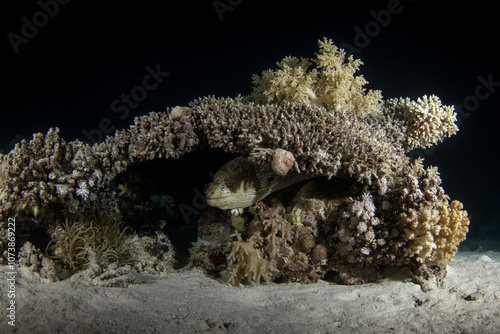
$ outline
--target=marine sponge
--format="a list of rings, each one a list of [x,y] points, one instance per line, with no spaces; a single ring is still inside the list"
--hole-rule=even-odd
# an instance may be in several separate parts
[[[447,137],[456,134],[458,128],[455,123],[457,121],[453,106],[448,106],[442,105],[441,101],[437,96],[433,95],[429,96],[426,95],[416,101],[412,101],[408,98],[391,99],[387,100],[385,104],[387,112],[394,118],[401,120],[406,129],[406,139],[403,145],[407,151],[417,148],[426,148],[438,143]]]
[[[363,87],[369,82],[361,75],[354,76],[363,62],[358,59],[354,59],[351,54],[348,58],[345,51],[335,46],[331,40],[325,38],[319,42],[319,52],[316,59],[298,59],[290,56],[277,63],[278,69],[264,71],[261,76],[253,75],[254,92],[249,96],[249,100],[262,104],[277,103],[284,101],[298,101],[307,102],[326,107],[329,111],[345,111],[353,113],[360,117],[364,117],[367,113],[379,112],[382,96],[380,91],[367,90]],[[315,68],[308,69],[314,62]]]
[[[295,159],[292,153],[288,151],[281,149],[276,149],[274,152],[272,161],[271,166],[274,172],[279,175],[283,176],[287,174],[289,170],[294,166]]]

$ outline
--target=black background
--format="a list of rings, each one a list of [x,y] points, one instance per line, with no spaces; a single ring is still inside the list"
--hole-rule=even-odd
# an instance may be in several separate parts
[[[85,139],[81,131],[97,128],[101,119],[109,118],[118,129],[133,123],[133,117],[177,105],[186,105],[192,100],[203,95],[234,96],[251,92],[251,75],[272,67],[286,55],[313,57],[317,49],[317,40],[328,36],[338,45],[344,42],[354,46],[356,30],[374,26],[374,12],[379,13],[396,1],[218,1],[232,8],[222,13],[222,21],[214,6],[215,1],[96,1],[73,0],[59,6],[57,13],[38,29],[38,33],[15,51],[8,37],[10,33],[22,35],[23,17],[32,23],[34,15],[43,9],[38,1],[2,1],[0,8],[1,42],[0,105],[1,116],[0,143],[4,152],[8,151],[10,142],[18,135],[29,139],[34,132],[45,132],[51,127],[58,126],[67,140]],[[382,90],[384,98],[405,96],[414,99],[426,94],[437,94],[445,104],[459,105],[469,96],[473,96],[479,84],[478,75],[500,83],[498,27],[495,2],[482,1],[466,2],[401,0],[389,23],[378,31],[371,31],[372,37],[354,56],[363,60],[362,73],[370,83],[369,88]],[[459,134],[447,140],[430,152],[424,153],[426,164],[439,165],[445,189],[452,199],[462,200],[471,217],[473,233],[481,226],[499,220],[500,193],[497,161],[499,156],[499,106],[500,86],[491,95],[480,103],[467,119],[461,119]],[[142,83],[147,67],[158,66],[170,75],[122,120],[111,110],[111,103]]]

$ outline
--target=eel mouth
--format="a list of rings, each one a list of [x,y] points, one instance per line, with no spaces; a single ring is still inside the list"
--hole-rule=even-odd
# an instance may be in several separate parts
[[[234,196],[228,195],[224,196],[218,197],[207,197],[207,202],[211,202],[221,200],[223,200]]]
[[[242,207],[250,206],[248,205],[242,205],[242,194],[238,195],[230,194],[228,195],[217,197],[207,197],[206,200],[207,204],[210,206],[219,208],[223,210],[228,210]]]
[[[215,197],[208,197],[206,198],[207,202],[208,205],[217,207],[218,205],[225,204],[227,199],[234,196],[228,195],[225,196]]]

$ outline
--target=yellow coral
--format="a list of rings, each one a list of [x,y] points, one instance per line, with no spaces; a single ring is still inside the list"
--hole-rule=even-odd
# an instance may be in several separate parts
[[[254,90],[251,99],[255,102],[260,104],[277,103],[284,100],[293,101],[315,101],[316,97],[312,90],[314,81],[316,81],[317,71],[313,70],[310,72],[306,71],[311,64],[310,60],[294,58],[290,56],[284,58],[281,62],[277,62],[278,69],[273,71],[269,70],[264,71],[261,77],[254,75],[253,78]]]
[[[363,63],[360,59],[354,59],[352,55],[346,58],[346,53],[343,49],[339,49],[331,40],[324,38],[324,40],[318,42],[320,49],[316,60],[314,60],[319,71],[318,78],[313,89],[318,97],[317,102],[330,110],[345,110],[350,112],[354,112],[357,116],[362,117],[366,114],[374,112],[379,112],[382,98],[381,91],[375,91],[362,88],[369,82],[361,75],[355,76],[355,74]]]
[[[417,101],[413,101],[408,98],[390,99],[386,101],[386,112],[394,118],[400,119],[406,127],[406,140],[404,144],[406,150],[409,151],[416,148],[424,148],[429,147],[456,133],[459,129],[455,123],[457,121],[453,106],[442,105],[441,100],[435,95],[419,97]]]
[[[454,255],[457,251],[457,247],[460,242],[464,240],[468,231],[469,220],[467,215],[467,211],[463,210],[463,206],[461,202],[455,200],[450,203],[446,200],[443,204],[436,207],[427,207],[423,208],[419,211],[412,209],[407,213],[401,216],[400,222],[405,226],[405,239],[409,240],[405,249],[405,256],[414,257],[416,261],[420,262],[437,263],[445,263],[451,260]]]
[[[316,59],[300,59],[293,57],[287,57],[277,63],[278,69],[264,71],[260,77],[256,75],[253,76],[253,93],[249,96],[250,100],[260,104],[277,103],[284,101],[302,101],[324,106],[331,111],[342,111],[354,112],[357,116],[362,117],[368,113],[380,111],[380,104],[382,96],[380,91],[367,90],[362,87],[368,83],[362,75],[354,76],[363,62],[350,56],[346,57],[345,51],[335,46],[331,40],[325,38],[318,42],[320,49]],[[314,62],[315,68],[308,69]]]
[[[455,199],[448,205],[443,206],[440,210],[440,219],[439,223],[440,227],[439,233],[434,237],[436,246],[437,246],[430,259],[432,261],[451,260],[456,252],[458,251],[457,246],[461,241],[465,240],[469,224],[468,214],[466,210],[463,210],[463,204]]]

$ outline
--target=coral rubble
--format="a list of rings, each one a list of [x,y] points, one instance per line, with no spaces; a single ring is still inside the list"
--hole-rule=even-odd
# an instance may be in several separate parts
[[[307,283],[316,281],[329,272],[335,273],[340,282],[354,284],[377,280],[384,266],[409,266],[416,277],[441,278],[468,229],[467,213],[460,202],[449,199],[440,185],[441,181],[436,167],[424,168],[421,161],[411,162],[407,154],[411,149],[431,146],[458,132],[453,106],[443,106],[438,97],[431,95],[412,101],[407,98],[383,100],[381,91],[365,89],[367,82],[362,75],[356,75],[362,63],[335,46],[330,40],[323,39],[316,59],[286,58],[277,64],[278,69],[264,71],[261,76],[254,76],[254,90],[251,96],[231,98],[202,97],[191,102],[188,107],[178,107],[137,117],[128,129],[120,130],[100,143],[89,145],[78,141],[68,142],[59,137],[59,129],[50,129],[46,134],[36,133],[30,141],[23,140],[10,152],[0,157],[0,250],[6,249],[6,219],[16,216],[25,223],[19,240],[23,245],[40,228],[52,236],[48,251],[71,269],[85,268],[105,258],[139,264],[134,270],[165,270],[173,261],[168,239],[157,233],[149,239],[133,239],[143,247],[128,253],[104,240],[103,234],[112,233],[123,244],[124,233],[117,225],[85,223],[85,221],[117,221],[125,207],[118,202],[130,197],[133,177],[120,186],[118,194],[110,190],[110,181],[134,164],[160,158],[178,158],[190,152],[215,148],[230,153],[243,154],[254,163],[273,170],[277,175],[286,175],[290,170],[318,178],[283,190],[252,205],[238,219],[217,208],[206,207],[199,224],[199,238],[192,251],[192,263],[209,271],[220,273],[232,284],[257,284],[277,280]],[[26,243],[19,261],[37,271],[51,266],[34,246]],[[145,205],[151,201],[150,194],[141,194]],[[100,266],[93,277],[104,275]],[[148,257],[139,262],[133,254]]]

